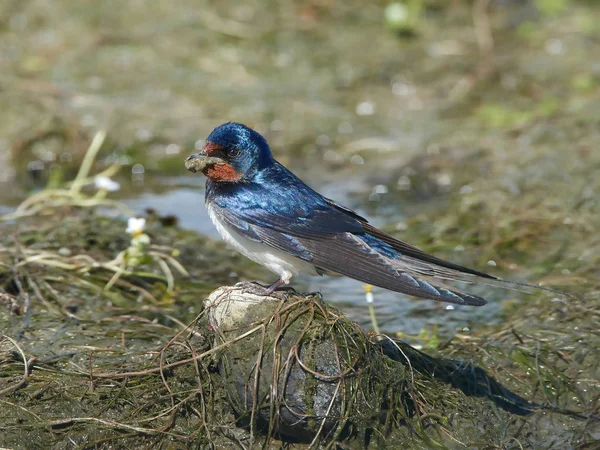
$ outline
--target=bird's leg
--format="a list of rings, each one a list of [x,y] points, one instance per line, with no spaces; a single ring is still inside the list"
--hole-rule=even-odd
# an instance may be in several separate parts
[[[266,292],[267,294],[271,294],[284,284],[284,282],[281,277],[274,282],[267,286],[265,286]]]

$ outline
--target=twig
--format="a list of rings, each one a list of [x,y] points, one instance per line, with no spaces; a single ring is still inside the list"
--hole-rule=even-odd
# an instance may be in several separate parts
[[[26,356],[24,352],[15,340],[10,337],[3,334],[0,336],[4,339],[9,340],[18,351],[20,353],[24,363],[24,372],[22,380],[18,383],[16,385],[10,386],[4,389],[0,390],[0,395],[17,390],[24,386],[29,375],[29,364],[27,360]]]
[[[88,150],[85,155],[78,172],[71,186],[70,191],[72,195],[78,194],[83,186],[83,182],[88,175],[94,162],[98,152],[100,149],[106,137],[106,133],[103,129],[96,133]]]
[[[94,378],[118,378],[134,376],[148,375],[166,369],[179,366],[191,362],[205,358],[251,335],[261,329],[263,325],[262,324],[237,337],[231,341],[225,342],[192,358],[189,358],[168,364],[162,367],[137,371],[117,373],[106,373],[94,374]],[[79,372],[80,375],[88,376],[87,372]]]

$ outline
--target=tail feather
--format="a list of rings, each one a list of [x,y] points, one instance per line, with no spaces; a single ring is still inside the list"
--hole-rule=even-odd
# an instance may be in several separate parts
[[[409,256],[403,256],[399,258],[392,260],[392,263],[402,270],[406,270],[414,274],[440,280],[462,282],[472,284],[479,284],[531,294],[539,290],[541,290],[568,297],[575,298],[574,296],[557,290],[540,286],[536,286],[522,282],[503,280],[504,279],[483,277],[473,274],[446,268],[431,264]]]

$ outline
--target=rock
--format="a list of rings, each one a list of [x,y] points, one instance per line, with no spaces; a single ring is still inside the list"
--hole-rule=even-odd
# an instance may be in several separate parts
[[[218,367],[231,405],[238,419],[238,425],[290,442],[313,442],[339,440],[357,440],[366,446],[374,439],[382,439],[389,444],[388,436],[394,429],[397,444],[409,442],[414,431],[451,423],[461,433],[464,426],[472,430],[478,421],[490,419],[496,410],[490,401],[482,403],[475,398],[488,397],[499,407],[516,414],[526,414],[536,408],[522,398],[504,388],[480,369],[458,361],[432,357],[391,338],[366,334],[360,327],[323,302],[319,294],[298,295],[295,291],[279,292],[269,296],[256,295],[244,286],[218,288],[205,302],[209,324],[215,335],[213,347],[221,351]]]
[[[208,310],[209,322],[216,334],[215,346],[234,341],[226,348],[220,363],[219,370],[226,384],[230,400],[242,424],[250,424],[255,417],[257,426],[268,430],[270,425],[274,435],[286,440],[310,442],[318,435],[327,438],[336,432],[344,413],[344,391],[350,389],[355,379],[355,366],[363,354],[358,348],[341,348],[329,330],[340,326],[335,322],[341,318],[329,315],[325,306],[317,296],[299,297],[291,295],[262,297],[237,288],[220,288],[212,293],[205,304]],[[356,326],[351,326],[346,332],[349,339],[364,346],[368,337]]]

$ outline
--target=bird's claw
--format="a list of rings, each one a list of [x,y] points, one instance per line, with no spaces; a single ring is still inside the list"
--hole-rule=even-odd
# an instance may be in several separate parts
[[[236,283],[235,287],[242,288],[243,291],[252,294],[262,296],[271,296],[280,297],[285,295],[285,291],[296,291],[290,286],[277,286],[274,290],[273,285],[269,285],[265,286],[255,281],[245,281]]]
[[[235,287],[240,288],[244,291],[252,294],[259,295],[267,295],[267,288],[259,283],[254,281],[245,281],[241,282],[235,283]]]

